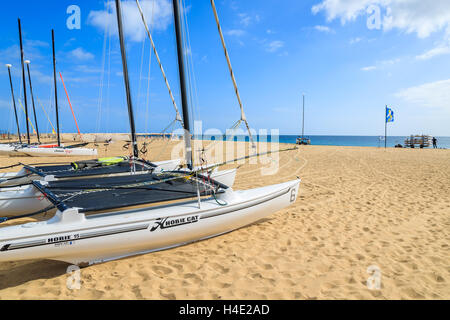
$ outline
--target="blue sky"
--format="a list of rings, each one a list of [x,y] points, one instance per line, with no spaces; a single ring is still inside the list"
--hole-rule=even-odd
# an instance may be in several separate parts
[[[425,4],[421,0],[313,0],[305,1],[285,0],[241,1],[215,0],[246,113],[251,126],[256,129],[279,129],[282,134],[299,134],[301,130],[301,94],[305,92],[307,105],[306,133],[313,135],[384,135],[384,107],[388,103],[396,112],[396,122],[389,125],[389,135],[406,135],[423,133],[450,137],[450,2],[443,0]],[[119,47],[114,13],[108,13],[106,1],[80,0],[28,1],[5,2],[0,13],[2,36],[0,48],[0,115],[1,130],[15,130],[13,119],[6,63],[13,64],[13,80],[17,97],[21,84],[21,78],[17,18],[21,17],[26,59],[30,59],[35,93],[54,121],[52,90],[51,28],[55,28],[58,71],[62,72],[82,132],[129,132]],[[185,0],[191,47],[189,54],[193,63],[196,88],[193,110],[193,118],[203,120],[203,127],[224,130],[231,126],[241,117],[209,1]],[[138,131],[160,132],[176,117],[169,96],[155,59],[152,55],[148,109],[146,105],[148,80],[149,42],[145,43],[145,54],[141,65],[144,31],[134,1],[123,1],[129,65]],[[152,21],[153,36],[170,84],[179,106],[179,90],[171,2],[167,0],[141,0],[148,22]],[[60,81],[58,85],[62,132],[75,132],[76,128]],[[72,4],[81,8],[81,30],[69,30],[66,25],[67,9]],[[40,131],[49,131],[50,127],[38,103]],[[25,120],[21,115],[21,129],[25,129]]]

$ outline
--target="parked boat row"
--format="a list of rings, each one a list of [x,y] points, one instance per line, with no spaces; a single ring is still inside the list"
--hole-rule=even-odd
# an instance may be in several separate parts
[[[253,223],[291,205],[297,200],[300,184],[300,179],[265,187],[239,191],[232,190],[237,170],[218,170],[218,165],[207,167],[195,167],[192,155],[189,110],[186,87],[183,37],[184,31],[181,22],[181,10],[179,0],[173,0],[174,21],[177,46],[180,86],[183,115],[182,123],[185,130],[186,157],[183,165],[181,160],[171,160],[153,163],[140,158],[137,144],[122,22],[121,0],[115,0],[125,86],[133,152],[133,156],[125,158],[119,157],[41,166],[25,166],[17,173],[5,173],[0,176],[0,212],[5,221],[47,213],[53,216],[48,220],[0,228],[0,261],[15,261],[33,259],[48,259],[62,261],[83,266],[175,247],[221,235]],[[211,0],[212,7],[220,30],[214,1]]]

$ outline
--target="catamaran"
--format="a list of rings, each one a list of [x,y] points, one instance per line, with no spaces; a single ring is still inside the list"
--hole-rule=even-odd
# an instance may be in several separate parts
[[[190,170],[114,177],[98,179],[85,179],[66,181],[32,181],[33,186],[42,194],[42,199],[48,207],[40,211],[56,210],[54,217],[49,220],[2,228],[0,234],[0,261],[14,261],[32,259],[48,259],[62,261],[83,266],[175,247],[221,235],[253,223],[292,204],[297,200],[300,183],[299,179],[276,185],[244,191],[235,191],[231,188],[194,170],[192,154],[186,147],[186,160]],[[179,0],[173,0],[174,17],[184,124],[189,130],[189,122],[184,73],[184,56],[180,18]],[[115,0],[124,71],[128,107],[132,110],[122,26],[122,17],[120,0]],[[190,146],[190,131],[186,130],[185,140],[186,146]]]
[[[52,143],[48,144],[41,144],[35,108],[33,91],[32,90],[31,76],[29,66],[30,61],[23,61],[23,49],[22,38],[21,23],[19,18],[18,22],[22,64],[22,72],[24,89],[25,103],[25,107],[24,109],[27,120],[27,135],[28,143],[23,143],[20,128],[13,85],[11,73],[12,64],[6,64],[8,71],[11,93],[12,97],[13,107],[17,127],[17,131],[19,142],[15,143],[0,144],[0,156],[8,155],[23,156],[27,155],[20,150],[25,147],[40,148],[50,148],[57,147],[57,145]],[[28,107],[26,95],[26,85],[24,69],[24,64],[27,64],[29,81],[30,88],[33,105],[33,109],[35,121],[37,138],[38,138],[38,144],[31,144],[30,141],[29,128]]]
[[[35,145],[31,144],[30,139],[28,104],[25,70],[25,64],[27,64],[30,89],[32,100],[37,136],[39,141],[39,134],[33,95],[29,65],[30,62],[24,60],[24,55],[21,24],[20,19],[18,21],[20,43],[23,87],[27,133],[27,144],[21,144],[20,132],[16,109],[15,110],[20,142],[19,144],[6,145],[0,146],[0,154],[4,154],[12,156],[25,156],[42,157],[93,156],[97,155],[97,149],[82,148],[75,146],[70,146],[66,147],[62,145],[60,140],[59,123],[56,74],[56,63],[55,46],[54,33],[52,30],[53,58],[54,76],[56,117],[58,130],[57,135],[58,140],[57,144],[49,144],[42,146],[39,144]],[[12,82],[10,77],[11,89],[13,94]],[[13,93],[14,107],[15,109],[15,105],[14,95]],[[7,65],[9,71],[11,66],[12,65]]]

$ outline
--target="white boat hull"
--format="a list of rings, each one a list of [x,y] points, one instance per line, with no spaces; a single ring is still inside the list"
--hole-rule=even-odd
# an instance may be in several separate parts
[[[0,144],[0,156],[27,156],[27,155],[23,150],[23,149],[28,148],[32,148],[45,149],[52,145],[47,144],[31,146],[32,147],[24,147],[23,145],[17,144]]]
[[[48,259],[62,261],[78,265],[93,264],[144,253],[172,248],[227,233],[255,222],[294,203],[297,199],[300,181],[298,180],[282,184],[252,190],[235,192],[230,189],[219,197],[220,204],[213,199],[203,200],[199,209],[197,202],[191,202],[180,204],[122,212],[95,215],[87,217],[76,209],[69,209],[62,213],[58,212],[51,221],[3,228],[0,233],[0,261],[13,261],[33,259]]]
[[[47,148],[29,147],[21,148],[16,151],[28,156],[37,157],[65,157],[70,156],[68,157],[77,156],[97,156],[97,149],[79,148]]]

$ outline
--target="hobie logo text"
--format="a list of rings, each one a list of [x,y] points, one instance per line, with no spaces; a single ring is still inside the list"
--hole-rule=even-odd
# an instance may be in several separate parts
[[[158,229],[166,229],[183,225],[195,223],[199,221],[199,216],[197,215],[195,216],[191,216],[179,218],[162,218],[158,219],[153,227],[150,231],[150,232],[154,232]]]

